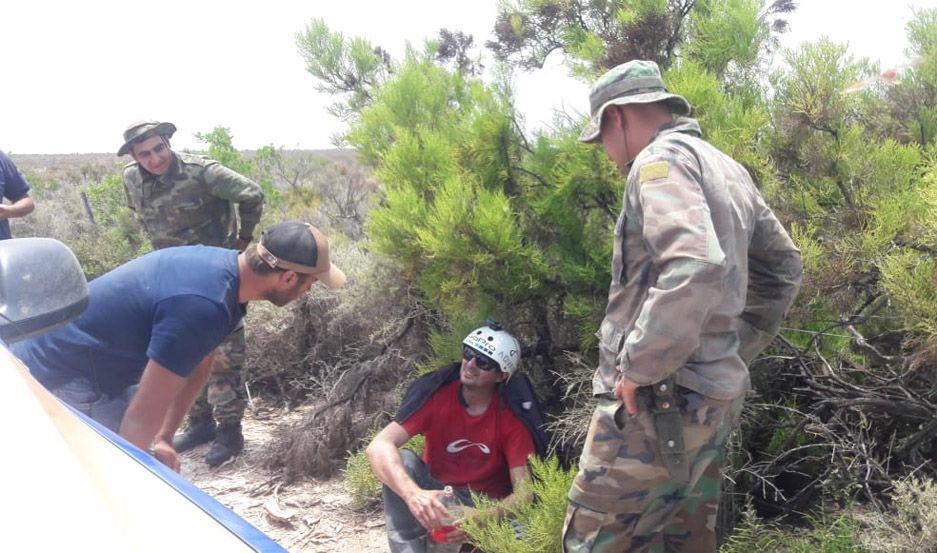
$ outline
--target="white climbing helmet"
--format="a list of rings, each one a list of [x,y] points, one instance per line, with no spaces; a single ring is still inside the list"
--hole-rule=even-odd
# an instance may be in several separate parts
[[[521,352],[519,343],[513,336],[496,325],[489,325],[478,328],[467,335],[462,343],[487,356],[496,362],[502,371],[512,377],[518,368]]]

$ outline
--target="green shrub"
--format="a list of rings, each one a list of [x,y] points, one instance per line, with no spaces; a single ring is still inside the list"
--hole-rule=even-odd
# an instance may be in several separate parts
[[[522,496],[529,491],[531,499],[521,500],[514,504],[512,517],[500,519],[492,508],[493,502],[487,498],[475,496],[478,513],[478,518],[464,521],[462,526],[472,543],[487,553],[557,553],[562,551],[562,530],[567,507],[567,494],[577,471],[576,467],[564,470],[555,456],[545,460],[533,459],[530,465],[532,476],[525,487],[517,491]],[[512,518],[521,529],[518,537]]]
[[[381,499],[381,483],[372,471],[363,448],[348,456],[344,473],[344,480],[347,488],[351,494],[353,508],[361,508],[371,506]]]
[[[720,549],[720,553],[750,553],[754,551],[761,551],[775,553],[862,553],[871,551],[860,543],[860,530],[858,520],[850,514],[828,515],[819,515],[808,519],[812,527],[805,529],[780,526],[767,523],[758,518],[750,504],[743,512],[742,520]]]
[[[894,483],[894,489],[892,497],[893,507],[891,511],[873,511],[857,516],[865,527],[861,535],[861,542],[872,550],[893,553],[907,553],[929,551],[937,551],[937,486],[932,480],[910,477]]]
[[[362,508],[370,506],[380,501],[382,484],[374,474],[365,453],[366,449],[362,448],[349,455],[344,473],[344,479],[348,489],[351,493],[353,506],[357,508]],[[425,445],[422,434],[411,438],[404,446],[421,456]],[[363,442],[368,444],[376,433],[374,430]]]
[[[127,205],[127,200],[120,176],[113,174],[105,176],[100,182],[87,187],[84,191],[93,214],[95,223],[88,232],[69,235],[63,239],[74,251],[89,279],[94,278],[130,260],[152,251],[152,247],[142,228]]]

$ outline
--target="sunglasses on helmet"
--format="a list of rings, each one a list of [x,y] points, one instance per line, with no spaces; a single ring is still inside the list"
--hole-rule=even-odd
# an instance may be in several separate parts
[[[463,359],[466,361],[470,361],[474,359],[477,367],[483,371],[489,371],[493,370],[500,371],[500,367],[497,362],[484,354],[480,353],[468,346],[463,346]]]

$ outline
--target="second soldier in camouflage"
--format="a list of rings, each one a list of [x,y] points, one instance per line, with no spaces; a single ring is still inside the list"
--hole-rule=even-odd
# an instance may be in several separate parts
[[[256,183],[212,160],[197,155],[171,151],[169,140],[177,128],[169,122],[146,121],[131,125],[124,133],[124,142],[117,155],[131,154],[135,161],[123,167],[122,178],[129,206],[142,224],[155,248],[198,244],[243,250],[251,242],[253,231],[260,219],[264,198],[262,190]],[[241,425],[245,404],[242,382],[246,348],[243,325],[217,349],[207,386],[190,411],[186,433],[174,440],[175,449],[181,452],[200,444],[215,440],[205,459],[210,466],[216,466],[240,452],[243,447]]]
[[[566,552],[715,551],[715,526],[725,442],[738,420],[745,392],[750,388],[747,365],[773,338],[800,285],[802,266],[801,255],[741,165],[702,139],[699,123],[686,117],[691,109],[687,100],[666,90],[656,63],[636,60],[615,67],[599,79],[590,91],[591,119],[579,139],[591,143],[601,142],[608,156],[628,175],[621,211],[615,229],[611,284],[606,314],[599,331],[599,364],[592,382],[597,402],[570,496],[563,539]]]

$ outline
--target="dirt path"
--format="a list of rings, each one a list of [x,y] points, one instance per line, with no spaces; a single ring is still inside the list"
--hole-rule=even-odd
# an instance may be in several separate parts
[[[291,415],[259,408],[245,416],[244,429],[246,444],[245,452],[235,459],[213,470],[202,461],[208,446],[203,446],[184,454],[182,475],[292,552],[327,552],[348,553],[388,551],[382,513],[379,508],[368,512],[355,511],[340,475],[324,482],[307,478],[282,487],[279,474],[262,468],[260,462],[266,449],[273,446],[270,439],[271,431]]]

